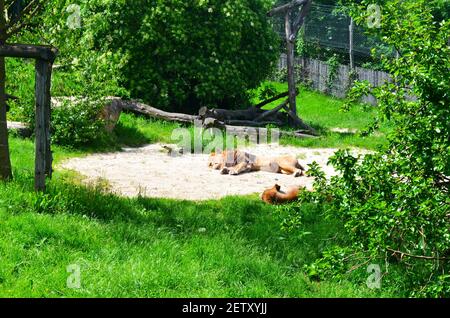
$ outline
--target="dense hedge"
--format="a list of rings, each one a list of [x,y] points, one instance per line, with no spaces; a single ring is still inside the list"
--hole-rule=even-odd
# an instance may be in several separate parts
[[[75,11],[67,12],[70,2],[66,0],[52,0],[53,4],[43,16],[40,29],[53,44],[61,48],[61,61],[65,59],[75,63],[85,72],[96,75],[94,81],[106,81],[111,81],[112,77],[134,97],[143,99],[157,107],[184,112],[195,111],[201,106],[210,105],[228,108],[242,106],[246,99],[245,93],[247,89],[255,88],[270,72],[278,56],[279,40],[265,15],[273,2],[269,0],[241,0],[237,1],[209,0],[120,0],[81,0],[81,29],[70,30],[65,23]]]
[[[96,45],[100,48],[106,47],[113,51],[118,50],[127,58],[121,70],[125,80],[126,87],[130,89],[131,94],[173,110],[192,111],[203,105],[218,105],[225,108],[234,107],[241,102],[246,89],[255,87],[269,74],[272,62],[276,60],[276,37],[265,16],[268,8],[268,1],[260,0],[227,1],[219,0],[192,1],[176,0],[165,0],[155,1],[139,0],[137,1],[112,1],[103,7],[106,14],[101,17],[105,22],[96,34]]]
[[[388,146],[359,160],[346,151],[340,150],[329,161],[341,174],[326,181],[316,165],[310,166],[309,174],[317,176],[314,195],[325,201],[333,198],[329,212],[333,217],[338,216],[345,224],[345,228],[353,241],[353,250],[367,255],[367,264],[379,264],[381,258],[386,265],[386,282],[393,278],[388,274],[387,267],[389,263],[398,264],[404,267],[402,282],[408,281],[408,288],[411,296],[450,297],[450,264],[448,260],[450,255],[450,124],[450,98],[448,91],[450,80],[448,74],[450,67],[448,37],[450,30],[450,22],[444,19],[438,20],[427,0],[385,0],[381,9],[381,27],[367,30],[381,37],[387,45],[396,47],[400,53],[398,59],[383,57],[383,66],[392,76],[393,80],[375,88],[368,81],[357,82],[348,94],[350,106],[370,91],[378,100],[379,118],[365,133],[371,133],[385,120],[394,128],[388,136]],[[370,16],[367,7],[372,0],[347,0],[356,23],[364,23]],[[326,261],[319,265],[326,269],[334,265]],[[411,100],[411,94],[417,98]]]

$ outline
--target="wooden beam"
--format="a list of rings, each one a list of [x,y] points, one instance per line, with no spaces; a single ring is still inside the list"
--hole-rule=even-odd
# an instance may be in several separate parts
[[[117,98],[116,101],[117,103],[123,110],[138,114],[160,119],[179,122],[188,123],[194,123],[194,121],[201,118],[198,116],[179,113],[175,113],[167,112],[161,110],[139,102],[131,100],[123,100]]]
[[[290,108],[293,113],[297,115],[296,102],[296,97],[297,95],[295,83],[294,54],[295,46],[294,48],[294,43],[290,41],[291,33],[290,13],[288,11],[285,15],[285,31],[286,35],[287,57],[287,69],[288,75],[287,82],[288,80],[289,100]]]
[[[204,127],[205,129],[213,127],[225,130],[227,134],[233,134],[239,136],[246,136],[251,135],[256,133],[258,137],[259,136],[269,136],[270,129],[259,127],[237,126],[226,125],[226,124],[222,122],[212,118],[207,118],[204,123]],[[279,132],[279,136],[286,136],[300,138],[317,138],[316,136],[304,133],[304,131],[294,131],[276,130]]]
[[[253,120],[256,121],[261,121],[266,118],[271,116],[278,112],[282,109],[289,103],[289,99],[288,99],[273,109],[265,112],[259,116],[255,119]]]
[[[277,7],[273,9],[266,14],[270,17],[271,17],[278,14],[284,14],[297,6],[299,6],[304,4],[309,1],[307,0],[295,0],[291,2],[281,6]]]
[[[287,96],[289,95],[289,91],[282,93],[268,99],[254,106],[256,108],[260,109],[266,105],[271,103],[277,100]]]
[[[3,45],[0,45],[0,56],[9,57],[29,58],[43,60],[48,62],[53,63],[57,55],[58,51],[56,48],[48,46],[39,46],[23,44],[7,44]]]
[[[308,0],[303,6],[300,13],[297,18],[296,21],[294,21],[292,33],[289,40],[293,42],[294,42],[300,29],[304,23],[306,16],[309,12],[311,8],[312,4],[312,0]]]
[[[48,178],[52,178],[53,172],[52,163],[53,165],[53,155],[51,149],[51,129],[50,125],[51,121],[51,79],[53,67],[52,68],[52,63],[46,61],[38,60],[37,59],[36,63],[43,63],[42,67],[45,72],[45,92],[43,92],[44,97],[43,98],[45,120],[44,125],[44,134],[46,139],[45,160],[46,165],[45,168],[45,173]],[[38,94],[35,95],[38,96]]]
[[[354,22],[353,18],[351,18],[349,28],[349,52],[350,66],[350,70],[353,70],[354,68],[354,53],[353,49],[354,37]]]
[[[50,94],[51,76],[52,64],[45,60],[37,59],[35,68],[36,72],[35,86],[36,102],[36,123],[35,132],[36,138],[35,165],[35,189],[38,191],[45,191],[46,187],[45,182],[46,176],[51,176],[52,172],[52,158],[50,146]]]

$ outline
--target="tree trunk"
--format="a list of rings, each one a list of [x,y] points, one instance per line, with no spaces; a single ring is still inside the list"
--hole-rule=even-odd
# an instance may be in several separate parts
[[[350,70],[353,71],[354,67],[354,52],[353,48],[354,38],[354,23],[353,18],[351,18],[349,28],[349,52],[350,66]]]
[[[6,110],[5,87],[5,58],[0,56],[0,180],[7,180],[12,178],[12,172],[10,159],[9,148],[8,135],[6,115]]]
[[[289,100],[290,108],[292,113],[296,115],[297,114],[296,103],[296,96],[297,96],[295,84],[294,56],[294,48],[295,50],[294,43],[290,39],[291,34],[292,34],[290,18],[290,12],[287,12],[285,16],[285,28],[286,34],[287,56],[287,64],[288,78]]]
[[[136,114],[145,115],[151,117],[165,120],[181,122],[186,123],[192,123],[200,117],[198,116],[179,113],[172,113],[161,110],[139,102],[135,101],[122,100],[117,98],[113,98],[111,102],[115,102],[123,110],[131,112]]]
[[[0,180],[8,180],[12,178],[12,173],[9,150],[8,132],[7,125],[6,115],[7,111],[6,98],[6,77],[5,58],[2,56],[0,56]],[[6,28],[4,0],[0,0],[0,45],[4,45],[6,37]]]

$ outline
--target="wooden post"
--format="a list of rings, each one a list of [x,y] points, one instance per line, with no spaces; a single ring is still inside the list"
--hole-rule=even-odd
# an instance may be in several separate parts
[[[50,145],[50,119],[51,107],[50,90],[52,65],[50,62],[37,58],[35,67],[36,71],[35,84],[36,108],[36,130],[35,134],[36,138],[35,169],[35,189],[38,191],[45,191],[45,180],[46,176],[52,177],[52,157]]]
[[[57,48],[46,46],[39,46],[23,44],[5,44],[0,41],[0,56],[5,57],[31,58],[36,60],[35,71],[36,71],[35,80],[36,117],[35,120],[36,131],[35,176],[35,189],[38,191],[45,191],[45,176],[52,177],[52,156],[50,142],[50,128],[51,106],[50,88],[51,84],[52,65],[58,53]]]
[[[286,35],[287,55],[287,64],[288,80],[289,100],[290,108],[291,112],[295,115],[297,114],[296,100],[297,92],[296,94],[295,72],[294,61],[295,63],[294,52],[294,42],[290,40],[292,32],[290,18],[290,10],[285,15],[285,31]]]
[[[351,72],[354,68],[354,57],[353,44],[354,36],[353,38],[354,28],[354,22],[352,18],[350,19],[349,32],[349,49],[350,67]]]

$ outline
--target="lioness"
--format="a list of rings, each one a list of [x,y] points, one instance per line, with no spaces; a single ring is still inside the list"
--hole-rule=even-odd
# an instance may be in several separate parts
[[[277,184],[276,184],[271,188],[266,190],[262,193],[261,198],[263,201],[269,204],[280,204],[296,200],[299,192],[302,188],[298,187],[291,187],[287,192],[283,192],[281,191],[281,187]]]
[[[283,156],[271,158],[261,157],[256,156],[249,153],[236,150],[226,150],[222,152],[212,152],[209,158],[208,163],[208,167],[218,170],[223,174],[237,175],[241,173],[255,171],[266,171],[276,173],[292,174],[296,177],[302,176],[305,170],[300,164],[296,158],[292,156]]]

